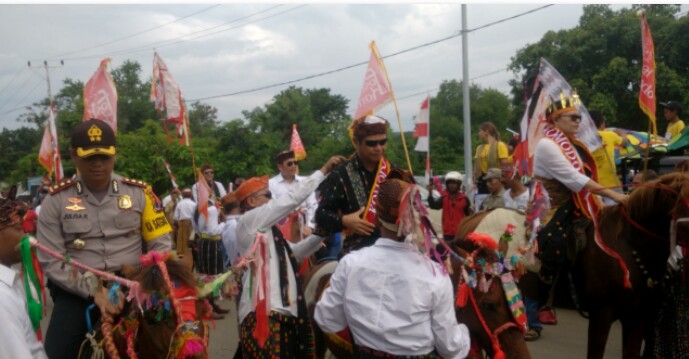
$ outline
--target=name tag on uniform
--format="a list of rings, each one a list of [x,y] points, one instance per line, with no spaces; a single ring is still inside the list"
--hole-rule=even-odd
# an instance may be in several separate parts
[[[72,198],[68,198],[68,201],[73,204],[69,206],[67,206],[64,208],[73,211],[81,211],[86,209],[86,208],[79,205],[82,201],[82,200],[83,199],[74,197]]]
[[[123,195],[118,198],[118,207],[121,209],[128,209],[132,207],[132,203],[131,199],[129,195]]]

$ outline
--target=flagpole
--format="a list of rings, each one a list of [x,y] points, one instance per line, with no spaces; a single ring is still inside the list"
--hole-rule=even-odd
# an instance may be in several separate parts
[[[376,58],[379,62],[385,74],[388,85],[390,89],[391,96],[394,106],[395,110],[403,146],[406,159],[409,171],[413,176],[413,171],[411,165],[407,147],[405,138],[402,126],[399,112],[395,97],[394,92],[392,88],[387,70],[384,63],[381,58],[379,53],[375,45],[375,41],[372,41],[370,45],[371,50],[376,54]]]
[[[49,68],[60,68],[65,66],[63,60],[60,60],[60,66],[48,66],[48,62],[44,60],[42,67],[45,69],[47,86],[47,90],[49,101],[49,110],[54,117],[53,102],[49,72]],[[51,178],[55,174],[56,181],[62,179],[58,177],[58,162],[56,159],[56,155],[57,154],[53,153],[52,160],[53,164],[53,168],[50,174]],[[52,138],[53,129],[56,135],[57,133],[57,128],[50,129]],[[57,156],[59,156],[59,147],[53,150],[58,152]],[[28,67],[32,69],[30,60],[28,63]],[[55,125],[49,121],[49,126]],[[57,142],[57,137],[52,140]]]
[[[467,180],[467,187],[470,188],[473,186],[473,165],[471,153],[471,127],[470,112],[469,83],[468,54],[467,5],[462,3],[462,54],[463,76],[463,116],[464,138],[464,157],[465,177]]]
[[[428,131],[427,136],[427,144],[428,144],[426,160],[426,183],[430,183],[431,174],[430,157],[430,132],[431,134],[430,127],[430,93],[427,94],[428,104],[428,110],[427,129]]]

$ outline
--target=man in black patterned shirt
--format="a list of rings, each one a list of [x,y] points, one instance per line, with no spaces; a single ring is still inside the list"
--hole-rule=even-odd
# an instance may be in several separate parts
[[[375,203],[377,196],[378,186],[387,176],[393,167],[384,155],[387,141],[388,121],[380,117],[371,115],[356,119],[351,126],[352,140],[357,152],[345,164],[338,166],[317,189],[319,205],[315,215],[317,227],[316,231],[323,235],[339,232],[343,232],[346,237],[343,246],[343,254],[373,244],[380,234],[375,221]]]

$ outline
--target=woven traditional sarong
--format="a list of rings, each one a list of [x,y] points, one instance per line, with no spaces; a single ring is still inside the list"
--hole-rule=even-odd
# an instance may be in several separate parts
[[[246,317],[240,326],[240,345],[244,358],[281,358],[285,359],[300,358],[315,358],[313,335],[310,334],[308,342],[303,343],[298,340],[298,320],[305,320],[294,317],[281,315],[275,312],[271,312],[269,316],[269,337],[264,348],[261,348],[258,344],[252,333],[256,324],[256,319],[255,312],[251,312]]]

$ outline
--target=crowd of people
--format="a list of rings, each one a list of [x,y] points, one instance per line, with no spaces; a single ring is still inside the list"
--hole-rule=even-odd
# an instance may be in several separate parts
[[[352,122],[351,134],[355,152],[349,159],[335,155],[310,176],[300,176],[294,151],[281,151],[274,158],[277,173],[236,180],[227,189],[215,178],[212,164],[200,167],[204,182],[188,188],[175,188],[160,202],[148,184],[113,173],[117,151],[116,136],[110,126],[95,118],[81,123],[72,130],[70,156],[79,173],[52,185],[37,209],[14,200],[14,194],[4,195],[0,204],[0,315],[8,321],[0,329],[0,342],[13,358],[75,358],[88,328],[82,316],[92,303],[99,308],[93,320],[104,314],[117,314],[123,309],[124,293],[111,291],[105,281],[94,288],[86,287],[82,272],[65,272],[63,263],[39,250],[38,255],[54,305],[44,340],[31,328],[20,280],[10,266],[20,261],[16,246],[23,234],[33,234],[42,245],[98,270],[120,275],[124,265],[136,265],[143,252],[174,250],[179,257],[191,256],[200,281],[210,282],[255,248],[260,259],[243,272],[237,302],[239,354],[245,357],[309,358],[314,356],[314,340],[301,283],[304,260],[321,251],[341,259],[327,289],[315,309],[315,321],[324,332],[335,333],[349,329],[357,357],[465,358],[471,346],[467,327],[455,319],[452,283],[436,263],[409,239],[414,234],[400,225],[400,205],[416,182],[409,173],[394,166],[385,157],[389,128],[387,120],[370,114]],[[625,132],[606,130],[604,116],[591,110],[603,143],[602,151],[591,154],[577,137],[582,117],[578,109],[580,100],[574,95],[554,101],[545,112],[546,126],[534,152],[533,177],[527,181],[512,158],[515,142],[503,143],[496,126],[489,122],[478,126],[482,144],[476,149],[473,179],[477,196],[469,198],[463,174],[453,170],[444,176],[444,188],[434,196],[435,183],[428,184],[428,206],[441,211],[442,238],[452,241],[462,220],[476,212],[506,207],[526,213],[533,209],[535,192],[546,191],[551,204],[539,219],[536,237],[540,262],[538,298],[524,297],[528,320],[527,340],[539,339],[544,324],[557,323],[552,307],[552,289],[563,262],[567,237],[586,221],[595,220],[596,207],[626,202],[627,196],[619,185],[611,149],[624,143]],[[663,104],[668,122],[668,136],[677,136],[683,127],[680,104],[672,101]],[[216,320],[228,312],[219,303],[217,294],[208,296]],[[653,179],[656,174],[650,171],[632,181],[636,185]],[[209,194],[207,206],[199,206],[200,186]],[[269,294],[257,301],[257,289]]]

